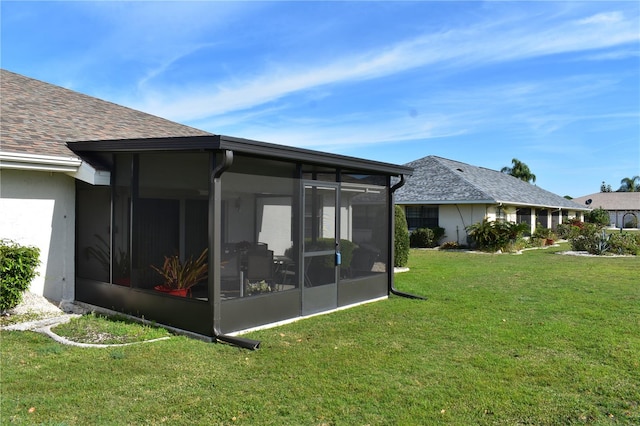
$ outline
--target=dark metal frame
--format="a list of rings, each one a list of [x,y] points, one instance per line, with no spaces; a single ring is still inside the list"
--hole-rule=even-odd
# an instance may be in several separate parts
[[[258,347],[259,342],[226,335],[231,329],[225,330],[222,318],[228,316],[240,329],[260,325],[259,320],[251,315],[238,318],[238,308],[250,306],[260,307],[262,321],[266,317],[273,322],[300,316],[302,307],[302,288],[285,295],[252,297],[250,301],[242,300],[222,303],[220,269],[214,266],[220,264],[222,241],[222,193],[221,176],[232,165],[235,153],[253,157],[288,161],[297,164],[298,178],[302,180],[303,165],[324,166],[340,171],[344,169],[369,174],[385,175],[388,189],[389,231],[388,270],[386,276],[387,291],[377,291],[383,296],[389,293],[401,294],[393,288],[393,192],[404,183],[404,175],[411,174],[412,169],[391,164],[219,135],[210,136],[74,142],[68,142],[68,147],[97,168],[111,168],[110,164],[104,164],[104,153],[136,153],[169,151],[210,152],[209,209],[208,231],[209,249],[209,303],[191,301],[134,289],[127,289],[82,279],[76,279],[89,287],[76,286],[78,300],[155,319],[160,322],[252,349]],[[355,281],[338,294],[338,307],[361,301],[365,285]],[[303,234],[304,222],[300,216],[304,207],[298,199],[293,206],[295,212],[293,226],[298,232],[298,240]],[[375,278],[375,289],[384,289],[384,275]],[[401,181],[393,187],[390,186],[390,176],[400,177]],[[298,265],[302,264],[303,248],[298,248]],[[257,309],[242,309],[244,315]],[[340,184],[337,178],[336,187],[339,192]],[[202,322],[203,315],[211,320]],[[300,303],[290,303],[297,297]],[[130,244],[134,244],[131,231]],[[130,208],[135,210],[135,201]],[[137,195],[132,193],[132,200]]]

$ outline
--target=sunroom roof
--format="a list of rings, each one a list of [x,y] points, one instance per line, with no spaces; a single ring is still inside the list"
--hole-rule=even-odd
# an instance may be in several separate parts
[[[236,153],[276,159],[291,160],[309,164],[339,167],[350,169],[394,176],[410,175],[414,169],[409,167],[312,150],[221,135],[207,135],[202,136],[132,139],[124,139],[76,142],[68,142],[67,144],[70,149],[79,155],[103,152],[133,152],[156,151],[192,151],[196,150],[205,151],[230,150]]]

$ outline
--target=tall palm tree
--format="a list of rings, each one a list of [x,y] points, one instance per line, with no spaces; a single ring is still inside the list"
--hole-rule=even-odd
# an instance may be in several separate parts
[[[515,177],[526,182],[530,182],[535,183],[536,179],[535,174],[531,173],[529,167],[524,163],[515,158],[512,161],[512,167],[503,167],[501,170],[502,173],[505,173]]]
[[[626,177],[621,180],[621,186],[619,190],[621,192],[640,192],[640,176],[637,175],[630,178]]]

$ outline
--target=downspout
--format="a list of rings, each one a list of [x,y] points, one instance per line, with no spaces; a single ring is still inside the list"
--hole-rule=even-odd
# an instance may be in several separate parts
[[[214,250],[209,250],[209,266],[208,270],[209,282],[209,297],[212,301],[213,319],[213,332],[215,340],[227,343],[247,349],[253,350],[258,349],[261,342],[255,340],[234,336],[225,335],[220,330],[221,316],[220,275],[221,253],[221,237],[220,233],[221,227],[221,176],[233,163],[233,151],[229,150],[224,150],[222,154],[222,160],[218,164],[215,159],[215,153],[211,155],[212,166],[212,170],[210,182],[209,207],[210,216],[209,227],[209,244],[213,246]],[[213,218],[211,221],[211,212],[213,212]]]
[[[391,246],[389,264],[393,267],[395,255],[394,256],[395,246],[395,208],[394,195],[395,191],[403,186],[406,182],[405,176],[400,174],[400,181],[393,185],[390,189],[390,206],[391,214],[389,215],[390,219],[390,232],[389,230]],[[388,291],[393,294],[402,297],[413,299],[426,300],[425,297],[404,292],[396,289],[394,285],[394,273],[391,268],[390,273]]]

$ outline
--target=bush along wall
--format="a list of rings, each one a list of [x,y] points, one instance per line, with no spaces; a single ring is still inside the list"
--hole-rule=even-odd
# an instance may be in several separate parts
[[[444,228],[438,227],[434,228],[421,228],[417,229],[410,234],[410,246],[413,248],[430,248],[437,247],[441,239],[445,237],[445,232]]]
[[[0,311],[4,313],[7,310],[13,308],[19,304],[22,300],[23,293],[28,289],[33,279],[37,274],[36,269],[40,262],[39,258],[40,250],[36,247],[26,246],[22,246],[12,241],[4,239],[0,241]]]
[[[491,221],[484,219],[483,221],[469,226],[466,229],[477,249],[485,251],[511,251],[518,239],[522,237],[524,233],[528,230],[528,224],[524,223],[520,223],[497,221]]]

